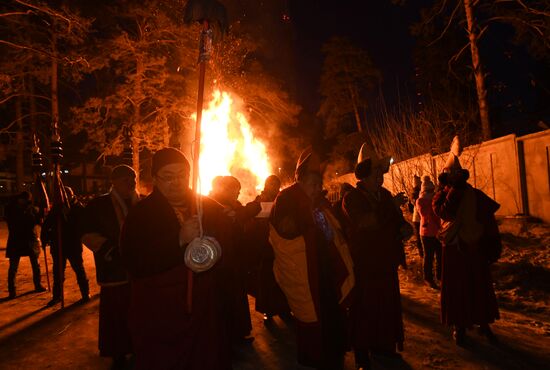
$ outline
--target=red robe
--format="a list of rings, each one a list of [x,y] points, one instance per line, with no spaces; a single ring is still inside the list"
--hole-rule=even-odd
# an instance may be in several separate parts
[[[494,215],[499,205],[478,189],[474,189],[469,185],[457,188],[446,188],[435,195],[433,202],[434,212],[445,222],[464,225],[457,227],[452,237],[449,232],[447,238],[443,242],[442,266],[441,309],[441,319],[444,324],[468,328],[475,324],[488,324],[499,318],[499,313],[490,270],[490,264],[498,258],[501,248],[501,242],[497,224]],[[473,225],[469,222],[461,222],[458,220],[476,220]]]
[[[270,223],[279,235],[286,240],[293,240],[299,237],[303,237],[305,242],[305,249],[309,287],[317,320],[313,322],[303,322],[296,319],[296,336],[298,355],[298,362],[303,365],[329,369],[338,369],[342,364],[343,356],[347,348],[346,332],[345,311],[347,301],[341,294],[341,288],[345,281],[349,279],[349,273],[333,242],[328,239],[314,219],[314,205],[302,189],[299,184],[294,184],[280,192],[275,201],[271,214]],[[329,212],[325,207],[319,206],[325,212]]]
[[[380,188],[378,198],[364,190],[360,182],[356,188],[345,195],[342,206],[344,214],[348,220],[352,255],[355,267],[356,283],[355,295],[350,311],[352,338],[352,345],[356,351],[378,350],[391,352],[396,350],[396,345],[402,345],[404,338],[400,293],[397,268],[405,259],[403,247],[400,236],[400,228],[406,223],[400,211],[393,201],[391,193],[384,188]]]
[[[121,236],[121,246],[123,259],[128,268],[131,278],[131,297],[129,323],[136,359],[136,369],[226,370],[231,368],[229,349],[225,328],[223,311],[219,299],[220,291],[224,288],[219,278],[219,271],[225,260],[230,259],[231,233],[229,221],[223,213],[220,205],[203,197],[203,223],[206,235],[215,237],[222,246],[222,259],[211,269],[205,272],[194,274],[193,297],[193,307],[191,315],[186,310],[187,282],[188,270],[184,263],[184,248],[179,246],[179,236],[180,224],[174,210],[158,190],[154,190],[152,194],[137,205],[128,215]]]

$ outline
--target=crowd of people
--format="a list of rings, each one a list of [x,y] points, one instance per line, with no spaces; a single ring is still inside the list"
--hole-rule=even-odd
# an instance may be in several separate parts
[[[430,176],[417,177],[410,203],[414,214],[412,225],[403,217],[404,201],[402,195],[395,196],[382,186],[390,164],[389,158],[381,158],[363,144],[355,169],[356,186],[343,185],[338,201],[329,203],[324,190],[321,158],[311,149],[304,150],[296,165],[295,182],[281,190],[281,180],[275,176],[267,177],[263,192],[253,201],[244,205],[238,200],[242,184],[233,176],[217,176],[209,196],[197,195],[189,187],[190,165],[183,153],[173,148],[160,149],[152,158],[153,192],[144,198],[136,192],[136,174],[130,166],[120,165],[111,170],[111,191],[92,200],[84,207],[67,188],[70,207],[51,209],[45,219],[34,209],[29,192],[16,196],[5,211],[9,232],[7,256],[10,260],[8,280],[10,298],[16,298],[15,277],[20,257],[30,257],[36,291],[42,291],[38,254],[49,244],[54,263],[53,297],[48,306],[56,305],[62,298],[63,273],[67,259],[75,272],[83,303],[89,300],[88,280],[82,262],[82,244],[93,252],[99,291],[99,355],[112,358],[114,369],[132,368],[143,369],[231,370],[235,349],[253,341],[248,295],[256,297],[256,309],[267,323],[276,315],[294,323],[298,364],[318,369],[343,370],[345,353],[352,349],[358,369],[369,369],[373,355],[398,359],[405,346],[398,269],[408,267],[403,243],[416,233],[426,284],[441,291],[441,322],[451,327],[457,346],[466,342],[466,330],[476,326],[492,342],[497,340],[489,326],[499,315],[489,267],[499,258],[501,247],[495,213],[499,204],[467,183],[468,171],[461,167],[456,153],[452,153],[435,185]]]

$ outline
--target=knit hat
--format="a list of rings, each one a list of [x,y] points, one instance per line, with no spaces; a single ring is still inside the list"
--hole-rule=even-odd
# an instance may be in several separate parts
[[[183,153],[179,150],[175,148],[171,147],[167,147],[162,149],[158,151],[153,155],[152,162],[151,175],[155,176],[161,168],[167,165],[174,164],[184,164],[189,170],[190,166],[187,159]]]
[[[424,176],[422,180],[421,191],[422,192],[431,192],[435,189],[435,185],[434,184],[431,180],[430,176]]]
[[[295,175],[296,180],[298,180],[308,173],[322,174],[321,167],[321,161],[319,156],[311,147],[307,147],[301,154],[299,158],[296,166]]]
[[[117,166],[113,168],[111,172],[110,179],[113,180],[125,177],[130,177],[134,178],[136,177],[136,173],[133,168],[127,165],[122,164]]]

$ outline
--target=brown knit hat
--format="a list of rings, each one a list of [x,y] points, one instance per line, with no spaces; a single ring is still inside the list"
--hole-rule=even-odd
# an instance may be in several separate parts
[[[161,168],[167,165],[174,164],[185,164],[188,169],[190,168],[189,162],[183,153],[179,150],[175,148],[171,147],[167,147],[162,149],[158,151],[153,155],[152,162],[151,175],[155,176]]]

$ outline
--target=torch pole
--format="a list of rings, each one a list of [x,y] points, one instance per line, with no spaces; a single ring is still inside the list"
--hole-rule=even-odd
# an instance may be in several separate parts
[[[193,155],[193,171],[192,186],[193,192],[198,199],[200,197],[198,184],[201,141],[201,129],[204,92],[206,66],[208,58],[209,49],[211,45],[208,41],[206,36],[209,30],[209,22],[206,20],[202,20],[202,25],[199,61],[199,80],[198,87],[197,110],[195,132],[195,137]],[[192,270],[188,269],[187,274],[187,309],[188,313],[192,313],[193,299],[193,288],[194,276]],[[191,205],[192,215],[197,213],[196,202],[195,201]]]
[[[51,288],[49,274],[48,264],[46,248],[44,246],[43,250],[44,254],[45,267],[45,271],[47,283],[48,292],[51,292]],[[51,246],[50,247],[51,249]]]

